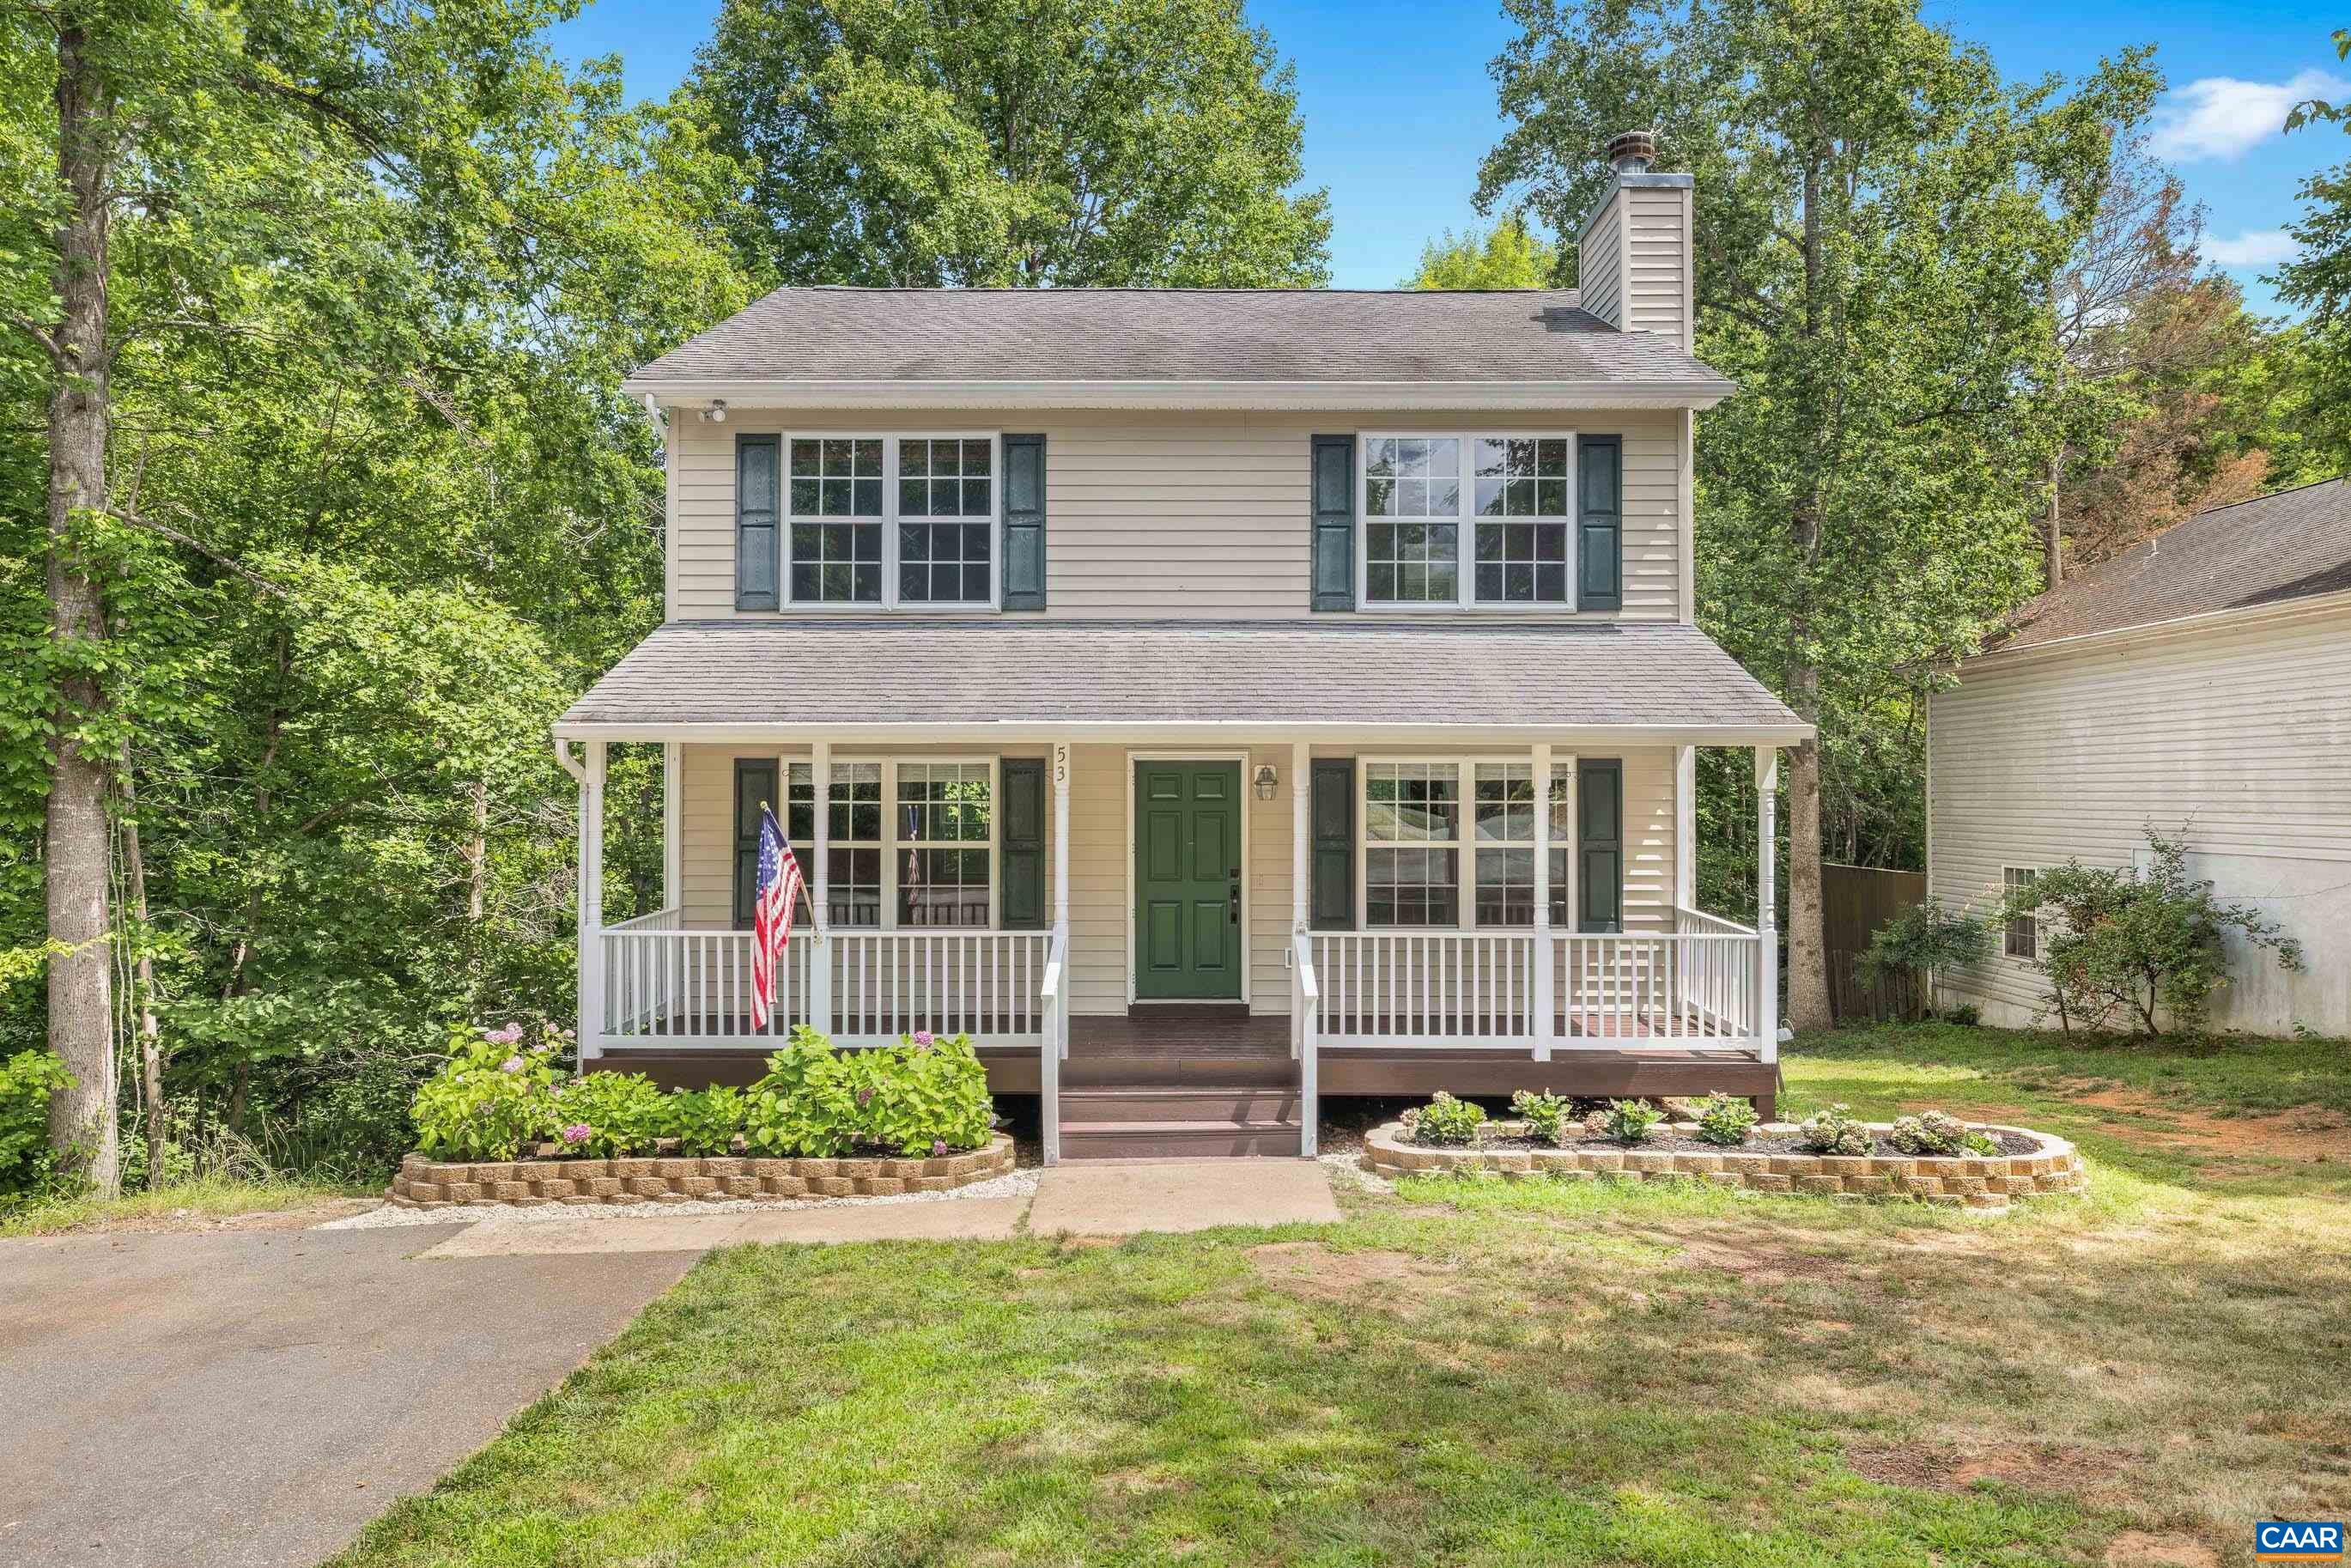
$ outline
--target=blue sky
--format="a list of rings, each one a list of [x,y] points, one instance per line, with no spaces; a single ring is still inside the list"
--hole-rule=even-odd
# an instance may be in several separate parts
[[[2328,35],[2345,21],[2340,6],[2278,3],[2126,5],[2111,0],[2011,5],[1928,0],[1930,18],[1987,48],[2011,79],[2093,70],[2101,56],[2135,43],[2152,43],[2171,88],[2158,113],[2157,144],[2209,212],[2208,255],[2243,284],[2255,309],[2276,308],[2261,277],[2291,251],[2283,231],[2300,211],[2294,193],[2304,175],[2351,158],[2351,139],[2327,126],[2281,135],[2285,109],[2298,97],[2351,98],[2351,67],[2336,60]],[[1328,186],[1333,208],[1333,282],[1345,287],[1390,287],[1409,274],[1427,236],[1481,222],[1471,204],[1479,161],[1501,131],[1486,68],[1510,36],[1498,7],[1395,4],[1383,0],[1252,0],[1249,10],[1296,67],[1305,137],[1306,184]],[[632,97],[664,96],[683,76],[716,9],[716,0],[592,0],[586,13],[558,31],[558,46],[572,57],[620,54]]]

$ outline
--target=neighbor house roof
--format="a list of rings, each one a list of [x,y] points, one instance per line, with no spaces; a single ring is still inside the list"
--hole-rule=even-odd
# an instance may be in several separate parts
[[[778,289],[644,367],[624,383],[631,395],[691,400],[716,396],[768,402],[925,388],[967,400],[981,388],[1035,398],[1148,393],[1164,399],[1212,385],[1258,396],[1302,389],[1457,389],[1472,402],[1542,398],[1561,405],[1604,394],[1615,403],[1706,404],[1730,393],[1733,385],[1660,333],[1620,331],[1581,308],[1575,290],[1480,292],[1290,289],[904,289],[820,287]]]
[[[1007,619],[681,622],[656,630],[561,718],[558,735],[614,738],[753,737],[760,730],[812,737],[900,728],[946,737],[1048,738],[1064,734],[1200,727],[1257,739],[1334,735],[1618,730],[1694,744],[1702,730],[1722,744],[1795,742],[1811,729],[1700,631],[1675,622],[1540,627],[1283,622],[1035,621]]]
[[[2009,632],[1986,652],[2006,653],[2082,636],[2351,590],[2351,484],[2338,478],[2205,510],[2024,604],[2011,620]]]

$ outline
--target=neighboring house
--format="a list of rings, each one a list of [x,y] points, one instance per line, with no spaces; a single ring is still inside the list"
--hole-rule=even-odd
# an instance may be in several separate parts
[[[1047,1155],[1312,1151],[1316,1094],[1773,1092],[1777,1013],[1771,936],[1693,908],[1694,747],[1751,747],[1761,771],[1811,731],[1693,625],[1691,416],[1734,390],[1690,355],[1690,179],[1646,172],[1646,137],[1612,146],[1617,177],[1586,230],[1583,293],[783,289],[629,379],[668,432],[667,621],[561,718],[557,745],[583,784],[582,1042],[592,1067],[643,1069],[669,1082],[748,1079],[791,1021],[856,1044],[921,1029],[970,1031],[999,1093],[1039,1094]],[[664,909],[597,930],[605,747],[661,742],[669,779]],[[773,801],[811,882],[816,912],[793,933],[778,1021],[755,1034],[747,1015],[750,869],[760,803]]]
[[[1949,906],[1991,911],[2009,887],[2070,858],[2111,867],[2144,862],[2147,828],[2187,840],[2194,874],[2212,880],[2221,900],[2253,904],[2304,944],[2307,971],[2286,974],[2267,956],[2234,949],[2231,982],[2209,1009],[2211,1026],[2281,1035],[2302,1024],[2331,1035],[2351,1034],[2351,486],[2337,479],[2203,512],[2025,605],[1987,653],[1962,664],[1958,686],[1932,697],[1929,726],[1929,898]],[[2045,934],[2029,919],[1995,932],[1994,957],[1978,968],[1938,977],[1938,998],[1977,1002],[1991,1023],[2028,1024],[2044,1009],[2045,986],[2032,966]]]

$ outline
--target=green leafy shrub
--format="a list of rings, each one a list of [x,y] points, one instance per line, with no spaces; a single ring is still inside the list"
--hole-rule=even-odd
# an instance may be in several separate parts
[[[1902,976],[1916,981],[1908,1011],[1914,1019],[1923,1014],[1928,977],[1936,970],[1970,967],[1986,960],[1991,953],[1991,931],[1987,922],[1967,914],[1951,912],[1934,903],[1923,903],[1902,911],[1877,927],[1856,966],[1862,983],[1876,988],[1890,977]]]
[[[1521,1090],[1513,1093],[1510,1103],[1511,1113],[1526,1122],[1529,1137],[1557,1144],[1571,1108],[1570,1099],[1545,1092],[1541,1093]]]
[[[1473,1102],[1459,1100],[1439,1090],[1426,1106],[1407,1110],[1401,1120],[1405,1136],[1417,1144],[1444,1146],[1466,1146],[1476,1141],[1488,1116],[1483,1109]]]
[[[1717,1092],[1708,1095],[1698,1107],[1697,1136],[1703,1141],[1723,1146],[1734,1146],[1743,1144],[1760,1118],[1750,1102]]]
[[[1981,1021],[1981,1010],[1976,1004],[1969,1003],[1952,1007],[1943,1016],[1947,1021],[1963,1027],[1977,1027]]]
[[[417,1089],[411,1111],[421,1150],[454,1160],[511,1160],[528,1145],[552,1135],[558,1104],[553,1049],[521,1045],[521,1030],[513,1025],[493,1032],[461,1024],[453,1028],[446,1061]]]
[[[1949,1156],[1966,1154],[1990,1155],[1997,1152],[1997,1144],[1986,1134],[1969,1129],[1961,1121],[1938,1110],[1929,1110],[1918,1114],[1899,1117],[1892,1124],[1887,1141],[1903,1153],[1919,1155]]]
[[[1797,1140],[1799,1147],[1816,1154],[1856,1155],[1868,1154],[1874,1145],[1874,1135],[1862,1122],[1851,1114],[1850,1105],[1839,1102],[1805,1121],[1800,1128]]]
[[[743,1092],[733,1087],[716,1086],[702,1090],[675,1092],[665,1097],[664,1134],[677,1140],[677,1154],[689,1157],[724,1157],[732,1152],[735,1138],[744,1128],[747,1105]]]
[[[74,1082],[62,1060],[44,1047],[22,1051],[0,1061],[0,1196],[30,1191],[46,1183],[52,1170],[47,1120],[50,1096]]]
[[[583,1158],[605,1159],[648,1153],[671,1128],[670,1099],[641,1073],[590,1072],[561,1085],[556,1092],[552,1124],[553,1134],[568,1152]]]
[[[1665,1112],[1644,1100],[1612,1100],[1605,1109],[1593,1113],[1586,1120],[1587,1130],[1595,1135],[1604,1136],[1628,1145],[1646,1141],[1655,1127],[1664,1120]]]
[[[785,1048],[768,1058],[768,1073],[749,1091],[745,1121],[747,1142],[763,1152],[789,1156],[833,1157],[869,1147],[907,1157],[928,1156],[985,1146],[993,1124],[993,1103],[987,1091],[985,1070],[966,1035],[944,1041],[920,1030],[897,1046],[836,1052],[822,1033],[799,1025]]]
[[[2210,996],[2230,984],[2226,934],[2233,928],[2249,946],[2270,951],[2282,969],[2298,973],[2304,967],[2301,944],[2252,905],[2221,904],[2213,899],[2213,883],[2189,875],[2186,841],[2148,831],[2149,864],[2110,868],[2088,867],[2076,861],[2040,872],[2032,881],[2013,890],[2002,908],[2002,918],[2043,920],[2037,965],[2049,987],[2048,998],[2064,1029],[2106,1030],[2120,1017],[2147,1037],[2158,1034],[2158,1013],[2181,1032],[2200,1032]]]

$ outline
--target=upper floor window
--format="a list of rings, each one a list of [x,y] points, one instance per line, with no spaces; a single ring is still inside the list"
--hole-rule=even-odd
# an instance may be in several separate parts
[[[785,474],[782,579],[788,602],[805,605],[899,605],[981,607],[994,604],[998,501],[997,438],[990,434],[917,435],[787,436],[782,457]],[[742,476],[746,524],[755,524],[761,461],[773,465],[773,438],[747,438],[744,459],[753,466]],[[749,525],[738,535],[744,550],[774,549],[767,533]],[[754,570],[737,581],[773,580]],[[761,608],[755,591],[747,607]]]
[[[1364,603],[1392,608],[1573,604],[1572,541],[1573,441],[1565,434],[1373,434],[1363,439]]]

